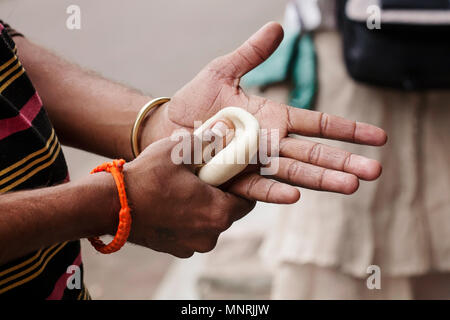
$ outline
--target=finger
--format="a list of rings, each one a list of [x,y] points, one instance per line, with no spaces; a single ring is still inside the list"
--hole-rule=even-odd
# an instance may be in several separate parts
[[[213,157],[230,143],[234,136],[234,125],[230,120],[226,119],[221,119],[216,121],[212,126],[204,131],[202,139],[203,143],[203,159],[205,163],[209,162],[211,159]]]
[[[207,188],[202,192],[202,196],[206,196],[210,199],[207,213],[204,220],[212,231],[221,233],[229,228],[233,222],[239,220],[250,212],[256,204],[256,202],[240,197],[228,192],[225,192],[220,189],[204,184]]]
[[[215,230],[223,231],[227,230],[231,226],[233,222],[238,220],[242,218],[255,208],[256,203],[255,201],[247,199],[240,197],[228,192],[225,192],[217,188],[211,187],[212,196],[214,200],[215,207],[211,208],[211,212],[210,216],[212,224],[216,226]]]
[[[307,136],[311,136],[339,140],[361,144],[380,146],[385,144],[387,140],[387,136],[384,130],[375,126],[369,124],[348,120],[344,118],[320,112],[301,109],[288,106],[286,106],[288,121],[288,132]],[[278,109],[281,106],[277,104]]]
[[[176,257],[181,258],[187,258],[191,257],[194,253],[194,250],[186,246],[186,243],[178,241],[179,242],[167,241],[163,242],[157,241],[157,242],[151,244],[151,249],[157,251],[157,252],[168,253]],[[142,244],[146,246],[148,245],[144,244]]]
[[[290,184],[315,190],[328,191],[346,194],[352,194],[359,188],[359,180],[355,175],[329,169],[323,168],[288,158],[279,158],[279,169],[275,176],[277,178]]]
[[[216,65],[216,69],[220,71],[227,76],[233,78],[239,78],[263,62],[274,52],[281,42],[283,38],[283,30],[280,24],[275,22],[269,22],[254,34],[242,45],[237,49],[231,53],[215,60]]]
[[[250,173],[243,176],[236,180],[230,187],[228,191],[245,198],[257,201],[280,204],[291,204],[297,202],[300,197],[300,193],[298,189],[289,185],[265,178],[258,174],[254,173]]]
[[[217,244],[218,238],[218,234],[214,233],[215,234],[194,235],[190,238],[189,243],[190,245],[196,252],[203,253],[209,252],[213,250]]]
[[[382,169],[381,165],[378,161],[361,156],[336,148],[319,143],[302,139],[288,138],[283,139],[280,143],[280,155],[284,157],[295,159],[303,162],[330,169],[342,171],[353,174],[362,179],[367,180],[374,180],[380,176]]]
[[[186,249],[175,249],[175,250],[168,252],[178,258],[185,259],[192,257],[194,254],[195,253],[194,250]]]

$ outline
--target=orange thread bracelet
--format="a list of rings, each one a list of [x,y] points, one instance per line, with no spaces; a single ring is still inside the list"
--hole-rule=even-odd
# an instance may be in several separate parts
[[[113,240],[109,244],[105,245],[99,237],[87,238],[96,250],[104,254],[109,254],[118,251],[127,241],[130,231],[132,220],[126,194],[123,173],[123,165],[125,164],[125,160],[121,159],[119,160],[113,160],[113,162],[106,162],[92,170],[91,174],[104,171],[111,173],[115,181],[118,191],[121,208],[119,215],[119,223],[118,228]]]

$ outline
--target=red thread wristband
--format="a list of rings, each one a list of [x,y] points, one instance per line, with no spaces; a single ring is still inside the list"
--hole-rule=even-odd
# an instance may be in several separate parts
[[[115,181],[118,191],[121,209],[119,213],[119,223],[118,228],[113,240],[109,244],[105,245],[99,237],[87,238],[96,250],[104,254],[109,254],[118,251],[127,241],[130,231],[132,220],[128,204],[124,181],[123,171],[123,167],[125,160],[121,159],[119,160],[113,160],[113,162],[106,162],[92,170],[91,174],[104,171],[111,173]]]

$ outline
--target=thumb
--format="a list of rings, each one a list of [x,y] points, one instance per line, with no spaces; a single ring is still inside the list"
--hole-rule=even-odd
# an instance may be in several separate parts
[[[275,22],[269,22],[260,29],[254,34],[238,48],[231,53],[219,58],[217,62],[219,63],[218,69],[225,73],[227,76],[238,79],[262,63],[277,49],[283,38],[283,29],[279,23]]]

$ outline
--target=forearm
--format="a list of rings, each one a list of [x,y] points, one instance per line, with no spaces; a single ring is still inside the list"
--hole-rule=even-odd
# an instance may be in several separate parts
[[[62,142],[68,145],[110,157],[121,157],[128,160],[132,158],[130,142],[131,127],[140,108],[152,98],[127,87],[107,80],[91,72],[87,72],[79,67],[64,60],[24,38],[15,38],[20,59],[43,101],[50,118]]]
[[[116,195],[117,193],[112,176],[106,173],[100,173],[88,177],[78,182],[72,182],[58,186],[27,191],[14,192],[0,196],[0,207],[2,211],[0,218],[0,265],[38,249],[44,247],[52,245],[56,243],[109,233],[113,233],[120,205]]]

